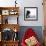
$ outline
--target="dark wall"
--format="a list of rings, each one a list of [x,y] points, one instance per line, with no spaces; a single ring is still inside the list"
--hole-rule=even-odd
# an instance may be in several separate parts
[[[21,41],[25,32],[28,28],[32,28],[37,34],[38,38],[40,42],[43,42],[43,35],[42,37],[43,33],[42,34],[43,31],[41,26],[21,26],[20,29],[19,33],[19,37],[20,41]]]

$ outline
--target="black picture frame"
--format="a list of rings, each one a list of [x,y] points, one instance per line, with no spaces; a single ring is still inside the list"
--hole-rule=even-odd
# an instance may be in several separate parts
[[[24,7],[24,20],[27,21],[37,21],[38,19],[38,7]],[[30,15],[31,15],[31,16],[30,17]]]

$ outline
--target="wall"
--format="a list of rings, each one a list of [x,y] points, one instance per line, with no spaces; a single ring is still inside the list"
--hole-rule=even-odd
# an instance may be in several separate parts
[[[35,1],[29,0],[20,0],[22,1],[18,0],[17,0],[18,4],[19,8],[20,6],[19,15],[20,15],[19,18],[19,22],[20,26],[43,26],[44,22],[43,24],[43,16],[44,18],[43,13],[43,11],[42,0],[33,0]],[[38,21],[24,21],[24,7],[38,7]],[[7,7],[11,6],[15,6],[15,5],[14,1],[16,0],[8,0],[10,1],[6,0],[0,0],[0,6],[4,7],[5,5],[5,7],[9,6]]]
[[[32,1],[32,0],[24,0],[24,3],[21,4],[24,4],[24,7],[23,7],[20,9],[21,11],[20,11],[20,17],[19,20],[20,20],[20,25],[22,25],[22,26],[43,26],[43,6],[42,6],[42,0],[34,0]],[[38,7],[38,21],[24,21],[24,7]],[[22,9],[22,10],[21,9]],[[21,19],[20,19],[21,18]]]

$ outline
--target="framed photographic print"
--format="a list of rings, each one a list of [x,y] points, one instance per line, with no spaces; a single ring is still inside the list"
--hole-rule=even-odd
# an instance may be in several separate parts
[[[9,15],[9,10],[2,10],[2,15]]]
[[[24,7],[24,20],[27,21],[37,21],[38,19],[38,8],[36,7]]]
[[[14,15],[14,10],[10,10],[9,14],[12,15]]]
[[[9,13],[11,15],[16,15],[18,12],[15,10],[10,10]]]

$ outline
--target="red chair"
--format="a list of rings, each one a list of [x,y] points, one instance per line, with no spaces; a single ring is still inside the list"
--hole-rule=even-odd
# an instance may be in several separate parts
[[[34,30],[30,28],[28,29],[27,30],[25,33],[24,37],[22,39],[21,46],[27,46],[27,43],[26,45],[25,40],[33,36],[37,39],[38,42],[37,43],[35,46],[41,46],[40,42],[38,41],[36,33],[33,31]]]

